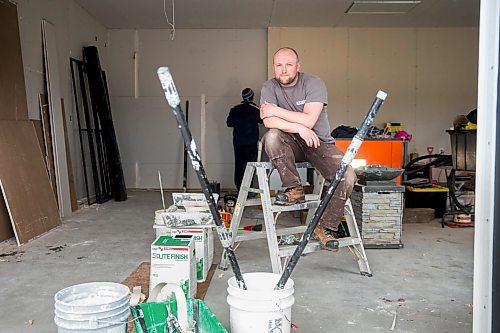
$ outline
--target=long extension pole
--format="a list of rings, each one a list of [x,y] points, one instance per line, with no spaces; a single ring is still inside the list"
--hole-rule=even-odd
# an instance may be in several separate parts
[[[224,225],[221,221],[209,183],[194,141],[185,119],[184,114],[180,105],[180,99],[168,67],[160,67],[157,71],[158,76],[165,94],[167,100],[175,116],[194,169],[197,175],[215,223],[218,235],[222,245],[225,250],[231,265],[238,284],[239,288],[246,290],[247,288],[242,275],[231,245],[231,240]]]
[[[298,261],[303,252],[327,205],[334,193],[344,175],[345,171],[352,161],[358,151],[371,124],[383,102],[385,101],[387,95],[384,91],[379,91],[369,111],[357,133],[348,148],[335,175],[317,209],[311,221],[308,225],[297,247],[283,272],[281,277],[276,286],[275,289],[283,289]]]
[[[188,158],[187,148],[184,145],[183,164],[183,193],[187,192],[187,184],[188,170],[187,166]],[[189,116],[189,102],[187,99],[186,103],[185,112],[186,125],[188,126]]]

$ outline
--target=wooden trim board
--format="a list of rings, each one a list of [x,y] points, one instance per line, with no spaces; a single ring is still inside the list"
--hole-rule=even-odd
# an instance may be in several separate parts
[[[67,125],[65,109],[64,103],[64,99],[61,98],[61,105],[63,125],[64,133],[64,137],[66,150],[66,154],[68,174],[69,185],[71,205],[72,212],[78,210],[78,205],[76,195],[76,191],[73,173],[72,164],[71,152],[69,146],[69,141]]]
[[[53,146],[50,123],[47,97],[43,94],[39,94],[39,105],[41,118],[43,138],[43,147],[42,152],[46,166],[48,174],[49,180],[56,198],[58,198],[55,171],[53,150],[52,148]]]

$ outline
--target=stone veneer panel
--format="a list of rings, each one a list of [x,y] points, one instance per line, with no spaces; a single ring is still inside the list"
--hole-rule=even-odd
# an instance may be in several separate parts
[[[355,215],[363,240],[364,246],[368,248],[387,247],[402,247],[402,226],[403,204],[403,198],[404,186],[385,186],[381,187],[371,186],[365,186],[357,184],[351,196],[351,201]]]

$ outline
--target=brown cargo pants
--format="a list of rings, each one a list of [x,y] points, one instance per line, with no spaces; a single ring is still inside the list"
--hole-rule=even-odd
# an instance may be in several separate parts
[[[340,166],[343,155],[342,151],[333,144],[322,143],[318,148],[308,147],[303,139],[297,134],[287,133],[277,129],[271,129],[266,132],[262,139],[267,154],[270,160],[279,173],[283,187],[287,188],[299,186],[301,183],[299,175],[295,165],[296,162],[308,162],[316,168],[327,181],[331,181],[334,177],[337,170]],[[337,231],[343,214],[345,202],[351,195],[354,184],[357,179],[352,167],[348,166],[344,175],[325,210],[319,222],[322,227]]]

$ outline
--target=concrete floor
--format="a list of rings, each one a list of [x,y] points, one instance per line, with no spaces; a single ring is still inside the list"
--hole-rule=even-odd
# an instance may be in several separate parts
[[[352,256],[345,248],[336,253],[322,251],[310,254],[301,258],[291,277],[295,283],[295,302],[291,321],[299,327],[291,332],[389,332],[396,317],[394,332],[457,333],[472,332],[473,228],[460,229],[444,228],[436,220],[430,223],[405,225],[403,233],[404,249],[390,249],[366,250],[373,274],[371,278],[360,275]],[[53,322],[54,310],[54,293],[68,286],[91,281],[123,281],[141,262],[149,261],[150,244],[154,238],[152,227],[155,210],[162,208],[159,192],[130,192],[127,202],[110,202],[81,209],[65,220],[62,226],[20,247],[12,240],[0,243],[0,307],[0,332],[16,333],[31,332],[41,333],[55,332],[57,328]],[[242,272],[271,271],[266,242],[262,240],[244,242],[235,252]],[[226,302],[227,279],[233,275],[231,270],[225,271],[216,270],[205,301],[229,331],[229,308]],[[216,257],[220,256],[221,248],[217,240]],[[255,219],[245,219],[248,224],[256,223]],[[288,222],[294,218],[288,216]],[[170,195],[165,196],[171,201]]]

